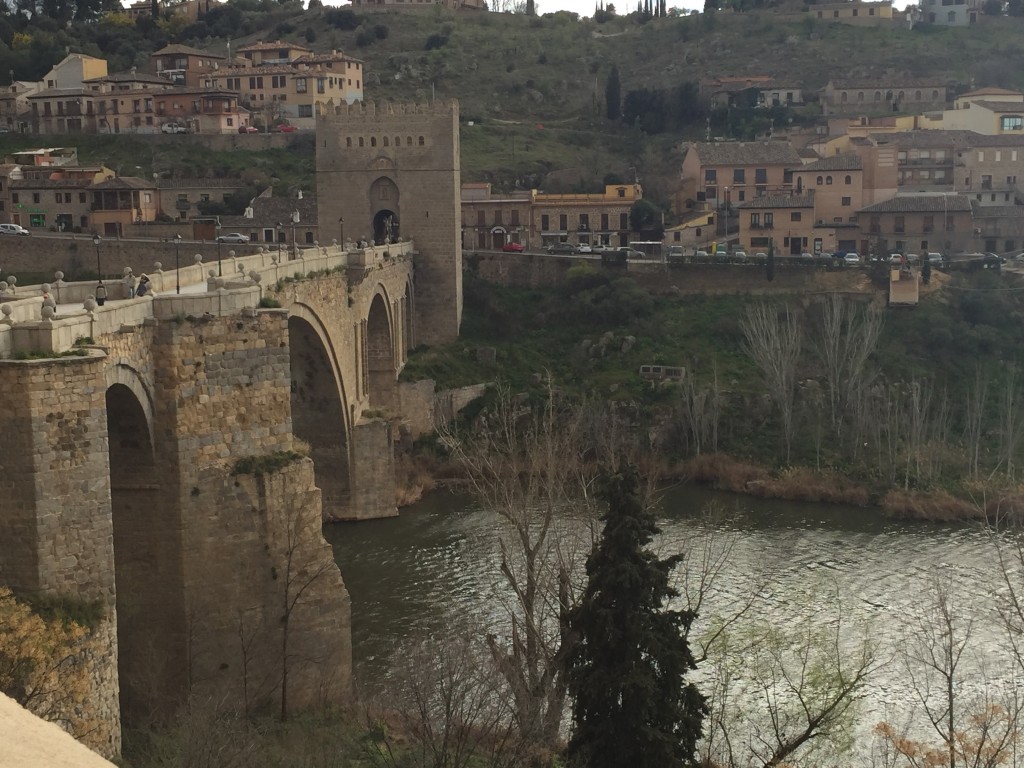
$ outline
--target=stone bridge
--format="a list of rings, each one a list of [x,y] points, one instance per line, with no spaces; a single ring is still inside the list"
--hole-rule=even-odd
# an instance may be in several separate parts
[[[340,573],[321,531],[322,518],[345,520],[395,515],[395,481],[390,420],[402,410],[396,380],[412,346],[456,337],[461,314],[461,254],[458,236],[457,104],[340,110],[318,122],[319,216],[364,223],[376,244],[315,246],[286,261],[270,251],[227,261],[222,272],[200,263],[171,272],[150,273],[156,296],[129,298],[120,283],[106,285],[110,299],[100,308],[91,298],[96,285],[56,283],[46,287],[57,306],[55,315],[38,286],[0,294],[0,457],[0,582],[23,592],[102,602],[109,607],[84,651],[94,683],[87,716],[104,724],[90,738],[95,749],[111,756],[120,750],[120,715],[143,722],[170,716],[191,696],[212,696],[238,707],[291,709],[345,700],[351,685],[350,604]],[[337,160],[342,147],[363,147],[367,130],[404,138]]]

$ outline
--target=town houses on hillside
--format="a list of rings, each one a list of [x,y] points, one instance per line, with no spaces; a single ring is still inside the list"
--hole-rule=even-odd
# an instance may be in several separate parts
[[[337,50],[318,54],[302,46],[277,41],[252,44],[238,49],[233,57],[211,53],[181,45],[170,45],[151,54],[151,72],[107,73],[107,61],[82,54],[69,54],[38,82],[15,81],[0,92],[0,126],[12,132],[52,135],[88,133],[177,134],[182,133],[223,134],[278,130],[282,124],[294,128],[313,128],[317,112],[330,105],[363,100],[364,63]]]

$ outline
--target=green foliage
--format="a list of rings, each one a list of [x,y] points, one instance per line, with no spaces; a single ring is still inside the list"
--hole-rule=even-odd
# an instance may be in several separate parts
[[[258,306],[261,308],[280,308],[281,304],[279,300],[269,297],[264,297],[260,299]]]
[[[609,120],[616,120],[620,118],[622,114],[621,101],[621,85],[618,67],[613,65],[608,77],[605,90],[606,116]]]
[[[639,478],[635,468],[622,465],[616,473],[602,475],[601,499],[607,505],[601,537],[586,566],[588,581],[581,603],[570,615],[570,626],[579,640],[570,658],[569,689],[573,697],[571,735],[568,747],[569,764],[587,768],[654,768],[692,762],[707,709],[704,697],[685,677],[697,667],[686,638],[695,616],[691,611],[667,609],[666,604],[680,595],[668,582],[682,556],[659,559],[649,548],[658,531],[652,512],[644,507],[638,492]]]
[[[664,233],[662,222],[663,211],[648,199],[640,199],[631,206],[629,216],[631,231],[643,234],[645,238],[653,240],[661,240]]]
[[[83,349],[75,349],[59,353],[43,351],[24,351],[18,352],[13,356],[15,360],[35,360],[52,359],[68,357],[84,357],[88,355],[87,351]]]
[[[449,39],[447,35],[438,33],[434,33],[428,37],[424,45],[424,49],[428,51],[441,48],[447,45]]]
[[[48,623],[59,621],[65,625],[73,623],[91,630],[96,628],[106,615],[106,607],[102,600],[89,600],[67,595],[26,594],[18,594],[18,599],[29,606],[33,612]]]
[[[249,456],[241,458],[236,461],[232,470],[232,475],[251,475],[259,477],[277,472],[290,464],[303,458],[299,453],[292,451],[280,451],[259,456]]]

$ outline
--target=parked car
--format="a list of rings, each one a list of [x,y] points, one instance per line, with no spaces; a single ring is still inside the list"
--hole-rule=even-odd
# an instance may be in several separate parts
[[[709,253],[704,250],[697,250],[694,254],[694,259],[697,261],[707,261],[709,258]]]
[[[507,241],[502,247],[502,251],[507,252],[521,252],[525,249],[522,243],[511,241]]]
[[[279,124],[274,127],[273,131],[280,133],[288,133],[295,132],[298,130],[296,126],[285,124]]]
[[[748,260],[748,256],[746,252],[742,250],[736,250],[733,254],[733,260],[739,263],[746,263]]]
[[[187,127],[184,125],[177,123],[166,123],[161,126],[161,131],[166,134],[184,134],[188,132]]]
[[[624,255],[626,259],[640,259],[645,258],[645,254],[641,251],[625,246],[623,246],[616,249],[617,252]]]
[[[547,246],[546,251],[550,254],[575,254],[575,248],[571,243],[565,242],[558,242]]]
[[[941,266],[943,262],[943,258],[941,253],[933,252],[929,252],[927,255],[928,262],[933,266]]]
[[[241,125],[238,129],[238,133],[242,134],[259,133],[259,129],[255,126],[251,125]]]
[[[680,245],[669,245],[666,256],[668,261],[682,261],[684,256],[683,247]]]
[[[814,257],[812,253],[804,251],[800,255],[801,260],[808,261],[813,261]]]
[[[228,234],[219,236],[216,238],[216,242],[221,243],[248,243],[251,239],[247,236],[240,233],[230,233]]]
[[[913,253],[909,253],[904,255],[907,263],[913,265],[917,264],[921,261],[919,255]]]
[[[859,254],[856,252],[846,252],[843,257],[844,263],[848,265],[859,265],[861,262]]]
[[[576,253],[581,254],[592,254],[593,250],[592,246],[588,244],[579,244],[576,249]]]
[[[31,234],[30,231],[17,224],[0,223],[0,234],[13,235],[20,235],[27,236]]]

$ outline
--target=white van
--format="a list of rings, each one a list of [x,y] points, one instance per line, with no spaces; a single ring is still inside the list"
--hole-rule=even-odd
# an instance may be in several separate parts
[[[30,235],[30,231],[17,224],[4,223],[0,223],[0,234],[13,235],[21,235],[26,236]]]

